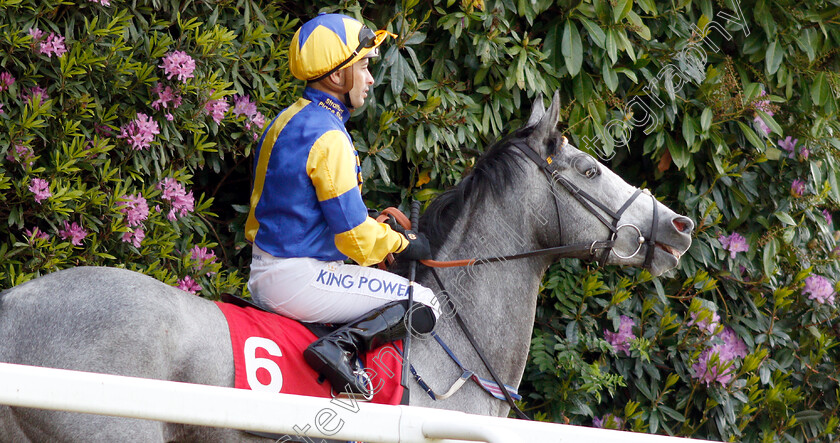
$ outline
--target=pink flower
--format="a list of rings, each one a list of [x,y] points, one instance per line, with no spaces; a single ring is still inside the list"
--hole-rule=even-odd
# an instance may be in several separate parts
[[[172,105],[172,110],[177,108],[182,104],[182,99],[179,90],[174,90],[169,86],[164,87],[159,83],[156,84],[151,91],[158,95],[158,99],[152,102],[151,107],[156,110],[158,110],[162,107],[167,109],[171,103]]]
[[[3,71],[5,72],[0,73],[0,92],[7,90],[14,84],[15,80],[11,73]]]
[[[25,236],[29,239],[29,243],[32,244],[36,240],[47,240],[51,237],[45,233],[40,231],[39,227],[35,227],[32,229],[26,229],[24,232]]]
[[[110,0],[89,0],[90,2],[95,3],[99,3],[104,6],[110,6]]]
[[[31,165],[34,161],[34,151],[30,147],[15,143],[14,146],[14,156],[11,153],[6,156],[6,160],[13,162],[17,162],[23,165],[27,166]]]
[[[263,114],[257,111],[257,114],[252,118],[250,122],[246,123],[246,129],[251,130],[253,125],[254,130],[258,132],[261,131],[265,123],[265,118]]]
[[[771,109],[769,100],[763,100],[757,101],[754,105],[755,109],[762,111],[766,113],[770,116],[774,116],[774,112]],[[755,124],[765,135],[769,135],[771,133],[771,129],[768,127],[759,114],[756,113],[753,120]],[[767,96],[766,92],[762,90],[759,96]]]
[[[720,241],[724,249],[730,251],[730,256],[733,260],[735,257],[737,252],[746,252],[749,250],[749,246],[747,243],[745,238],[736,232],[733,232],[729,237],[725,236],[721,234],[719,237],[719,241]]]
[[[821,304],[834,304],[835,294],[834,287],[829,280],[822,276],[818,275],[814,275],[806,278],[805,281],[805,285],[802,291],[802,295],[808,295],[808,299],[815,300]]]
[[[171,202],[172,207],[167,216],[168,219],[172,221],[176,220],[177,216],[183,216],[194,210],[194,199],[192,191],[187,193],[184,187],[173,178],[169,177],[158,183],[157,188],[163,190],[161,198]]]
[[[183,51],[174,51],[167,54],[163,59],[163,64],[159,66],[159,67],[164,69],[167,79],[171,80],[173,76],[177,76],[178,80],[183,82],[190,78],[194,77],[193,71],[195,70],[195,61]]]
[[[44,200],[52,196],[51,192],[49,188],[50,185],[48,181],[43,179],[37,178],[33,178],[28,189],[35,195],[35,201],[40,204]]]
[[[182,290],[190,293],[195,294],[203,288],[189,276],[186,276],[182,279],[177,281],[177,287]]]
[[[1,102],[0,104],[0,114],[4,114],[4,113],[3,109],[2,109],[4,105]]]
[[[592,421],[593,423],[593,427],[598,428],[614,429],[618,430],[622,429],[623,425],[623,421],[618,417],[610,413],[606,413],[602,418],[594,417]]]
[[[119,210],[126,215],[126,224],[131,227],[139,225],[148,218],[149,209],[146,199],[139,193],[135,195],[123,195],[122,199],[126,200],[125,202],[120,204]]]
[[[39,104],[43,104],[45,100],[50,99],[45,89],[38,86],[36,86],[31,88],[27,89],[27,92],[23,94],[22,98],[27,102],[31,101],[33,98],[38,97],[39,101]]]
[[[690,316],[692,318],[688,323],[689,326],[693,325],[697,325],[700,330],[708,334],[713,334],[716,330],[719,324],[720,318],[717,312],[712,312],[711,319],[705,319],[698,322],[696,319],[700,312],[692,312]]]
[[[210,100],[206,103],[204,108],[204,112],[210,115],[217,124],[219,124],[230,107],[225,98],[221,98],[223,99]]]
[[[200,264],[211,263],[215,262],[216,258],[217,258],[214,251],[210,250],[206,247],[200,247],[196,244],[190,251],[190,257],[196,261]]]
[[[822,215],[823,215],[825,219],[827,224],[830,225],[832,224],[832,216],[830,212],[826,209],[823,209],[822,211]]]
[[[697,362],[691,366],[694,372],[692,376],[703,382],[708,386],[714,382],[725,384],[732,380],[735,374],[735,370],[733,366],[729,366],[724,372],[722,368],[737,358],[742,358],[746,356],[748,352],[746,345],[731,328],[725,327],[718,338],[723,342],[709,347],[702,351]],[[710,366],[709,364],[715,354],[718,359],[718,364]]]
[[[28,32],[29,36],[33,39],[33,43],[37,43],[40,41],[44,34],[44,32],[37,28],[30,28]]]
[[[165,116],[165,117],[167,120],[168,121],[172,121],[174,120],[174,116],[170,113],[166,113]]]
[[[777,143],[781,148],[789,153],[789,158],[793,158],[795,154],[796,146],[798,139],[794,139],[790,136],[788,136],[783,140],[778,140]]]
[[[624,351],[626,355],[630,356],[630,342],[636,338],[632,331],[633,326],[635,326],[635,321],[629,317],[622,315],[620,318],[619,330],[616,334],[605,329],[604,334],[605,340],[611,344],[615,349],[617,351]]]
[[[64,229],[58,231],[59,236],[64,240],[70,239],[72,244],[76,246],[81,245],[83,239],[88,235],[88,231],[84,229],[74,221],[71,225],[66,221],[64,221]]]
[[[234,106],[232,111],[235,116],[244,115],[249,118],[253,118],[257,113],[257,108],[255,103],[251,101],[249,97],[245,96],[235,95],[233,100],[234,102]]]
[[[791,195],[795,197],[801,197],[805,192],[806,181],[799,179],[794,179],[791,186]]]
[[[60,57],[67,52],[66,47],[64,42],[65,38],[54,33],[50,33],[45,42],[40,45],[40,53],[44,54],[50,57],[53,55]]]
[[[141,150],[149,147],[154,139],[154,136],[160,133],[158,123],[149,116],[139,112],[136,119],[121,127],[121,133],[117,138],[127,138],[130,145],[136,150]]]
[[[137,248],[141,247],[141,243],[145,236],[145,233],[143,227],[139,227],[132,231],[128,231],[124,233],[121,239],[123,242],[130,243]]]

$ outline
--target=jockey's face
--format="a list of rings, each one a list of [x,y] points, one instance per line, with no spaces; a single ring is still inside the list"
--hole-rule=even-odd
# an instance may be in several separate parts
[[[347,75],[352,75],[352,87],[348,94],[350,101],[347,105],[352,108],[358,108],[364,105],[364,102],[368,94],[370,87],[374,84],[374,80],[369,70],[369,58],[363,58],[345,70]]]

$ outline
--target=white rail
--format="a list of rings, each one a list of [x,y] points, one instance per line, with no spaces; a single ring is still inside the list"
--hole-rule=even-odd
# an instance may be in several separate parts
[[[702,441],[664,436],[482,416],[428,408],[383,405],[282,394],[278,394],[166,381],[0,363],[0,404],[146,419],[189,424],[308,436],[315,439],[324,438],[378,442],[422,442],[485,441],[493,443],[538,442],[590,443],[596,442],[645,443],[688,443]]]

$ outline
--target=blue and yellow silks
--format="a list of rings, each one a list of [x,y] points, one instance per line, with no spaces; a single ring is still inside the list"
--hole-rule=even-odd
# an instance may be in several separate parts
[[[403,236],[369,217],[361,195],[361,170],[357,153],[344,126],[349,118],[349,111],[340,101],[321,91],[307,87],[302,98],[278,115],[266,128],[258,144],[254,174],[255,180],[250,200],[251,206],[246,225],[246,238],[274,257],[309,257],[327,261],[351,259],[364,266],[381,262],[388,253],[403,251],[409,242]]]

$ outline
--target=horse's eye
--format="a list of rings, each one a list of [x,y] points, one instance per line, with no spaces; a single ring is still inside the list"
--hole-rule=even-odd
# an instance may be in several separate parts
[[[593,167],[587,169],[584,174],[586,177],[590,179],[595,177],[596,176],[598,172],[597,168],[593,166]]]

